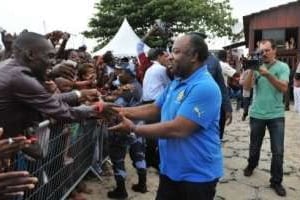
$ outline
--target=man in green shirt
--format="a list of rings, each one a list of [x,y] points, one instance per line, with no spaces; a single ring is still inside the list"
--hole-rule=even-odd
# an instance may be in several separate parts
[[[276,59],[276,45],[273,39],[266,39],[261,41],[260,48],[263,58],[263,65],[260,66],[258,70],[250,70],[244,82],[244,88],[249,89],[254,88],[253,101],[250,110],[250,148],[249,152],[248,165],[244,170],[244,176],[251,176],[259,161],[261,147],[265,132],[267,126],[270,134],[272,158],[271,163],[271,178],[270,180],[271,186],[279,196],[286,196],[285,188],[282,186],[283,168],[284,138],[284,131],[285,123],[284,114],[285,108],[283,104],[283,94],[287,91],[290,71],[288,65]]]

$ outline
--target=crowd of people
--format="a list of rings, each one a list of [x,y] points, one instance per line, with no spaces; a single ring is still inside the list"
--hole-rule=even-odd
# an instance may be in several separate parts
[[[284,141],[284,111],[283,96],[288,88],[290,69],[288,65],[276,59],[276,45],[272,39],[262,40],[259,45],[263,61],[257,70],[245,65],[239,68],[229,64],[226,50],[218,52],[217,57],[208,51],[205,34],[196,32],[188,33],[178,37],[174,42],[171,54],[164,48],[153,48],[145,53],[144,45],[149,35],[156,31],[155,25],[137,45],[137,57],[128,57],[116,58],[110,50],[103,55],[91,57],[84,45],[76,49],[65,49],[70,36],[67,32],[56,31],[43,35],[24,30],[18,35],[8,34],[3,29],[1,33],[4,50],[0,56],[0,170],[0,199],[23,195],[25,190],[33,189],[38,180],[26,171],[7,171],[8,160],[13,159],[15,153],[21,151],[26,154],[36,141],[24,136],[24,132],[36,122],[51,118],[57,120],[68,120],[74,127],[79,120],[92,118],[105,120],[109,126],[107,138],[109,157],[112,162],[116,188],[107,194],[110,199],[122,199],[128,197],[126,186],[125,156],[128,148],[134,166],[137,171],[138,181],[131,189],[141,193],[147,192],[147,167],[155,167],[159,172],[159,184],[156,200],[177,199],[214,199],[218,182],[223,175],[223,158],[220,147],[224,136],[224,127],[232,122],[232,111],[231,98],[236,97],[237,109],[242,105],[244,110],[242,121],[250,116],[250,139],[248,164],[244,171],[244,176],[251,176],[258,164],[262,142],[267,127],[270,133],[272,157],[270,185],[278,195],[285,196],[286,192],[282,184],[283,176]],[[298,69],[294,78],[295,108],[300,113],[299,77],[300,69]],[[65,163],[71,163],[72,159],[66,152]],[[65,131],[72,135],[72,128],[66,126]]]

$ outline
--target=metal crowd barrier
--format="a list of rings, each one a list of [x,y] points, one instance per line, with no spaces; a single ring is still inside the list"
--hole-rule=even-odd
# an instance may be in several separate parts
[[[103,143],[107,131],[105,123],[94,120],[88,120],[77,123],[66,123],[60,122],[52,124],[47,121],[40,123],[37,129],[31,131],[35,132],[42,151],[44,156],[41,158],[31,158],[29,153],[20,152],[17,156],[14,162],[10,166],[10,170],[26,170],[39,179],[39,181],[34,190],[27,191],[22,199],[31,200],[51,200],[66,199],[71,192],[89,171],[93,172],[96,176],[100,178],[101,166],[107,155],[108,154],[104,152]]]

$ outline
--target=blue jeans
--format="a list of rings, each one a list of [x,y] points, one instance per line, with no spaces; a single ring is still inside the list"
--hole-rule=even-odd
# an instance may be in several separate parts
[[[271,164],[271,177],[270,182],[275,184],[279,184],[282,182],[283,174],[283,166],[284,144],[284,136],[285,118],[280,118],[270,119],[264,120],[250,117],[250,147],[248,163],[249,167],[254,169],[258,164],[260,156],[260,152],[262,143],[265,133],[266,127],[268,128],[270,134],[271,148],[272,155]]]

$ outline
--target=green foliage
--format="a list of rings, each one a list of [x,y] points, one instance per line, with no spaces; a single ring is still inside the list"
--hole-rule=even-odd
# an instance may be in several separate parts
[[[230,0],[100,0],[95,5],[97,12],[90,20],[89,24],[90,30],[82,32],[87,37],[92,38],[96,38],[100,45],[98,48],[103,46],[115,35],[125,16],[136,33],[141,37],[145,34],[154,23],[156,19],[160,19],[163,21],[167,22],[174,36],[180,33],[193,31],[209,33],[213,36],[227,36],[232,39],[233,35],[231,27],[238,21],[231,16],[232,9],[230,6]],[[150,46],[157,45],[164,45],[168,40],[157,37],[152,37],[150,41]]]

